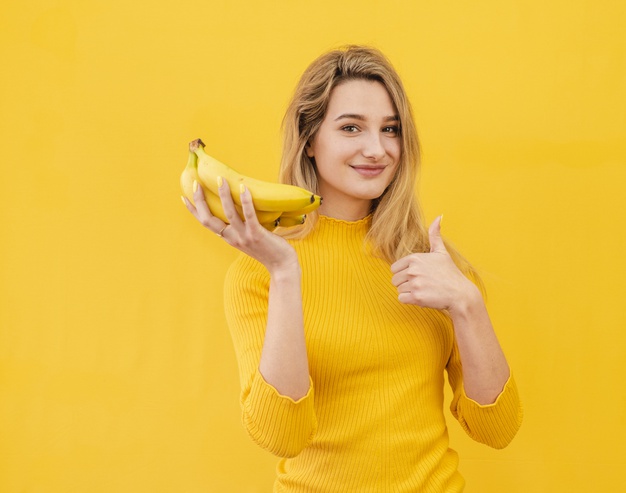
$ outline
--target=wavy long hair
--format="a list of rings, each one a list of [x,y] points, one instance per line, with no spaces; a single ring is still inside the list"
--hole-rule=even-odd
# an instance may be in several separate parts
[[[385,87],[394,105],[400,120],[401,156],[394,178],[381,196],[372,203],[370,227],[366,238],[373,252],[391,263],[411,253],[428,252],[430,248],[428,232],[416,194],[416,187],[420,165],[420,147],[412,110],[400,77],[387,58],[377,49],[365,46],[349,45],[325,53],[312,62],[304,72],[295,90],[282,122],[283,138],[283,150],[279,178],[282,183],[296,185],[318,193],[318,180],[314,163],[305,151],[306,146],[316,134],[324,119],[333,89],[339,85],[351,80],[377,81]],[[295,228],[279,228],[280,234],[288,238],[302,238],[312,230],[318,217],[317,211],[307,215],[305,225]],[[444,240],[452,258],[462,271],[481,283],[475,270],[450,243]]]

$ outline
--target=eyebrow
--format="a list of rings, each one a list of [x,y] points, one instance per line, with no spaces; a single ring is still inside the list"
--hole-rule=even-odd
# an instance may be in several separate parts
[[[363,115],[357,114],[347,113],[341,115],[337,117],[334,121],[338,121],[342,119],[353,119],[361,121],[365,121],[366,117]],[[393,116],[388,116],[383,118],[383,121],[398,121],[400,120],[398,115],[391,115]]]

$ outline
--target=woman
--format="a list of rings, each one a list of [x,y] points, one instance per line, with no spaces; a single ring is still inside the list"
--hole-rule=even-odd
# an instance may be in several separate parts
[[[244,425],[255,442],[280,457],[275,492],[393,491],[398,492],[460,492],[464,486],[455,452],[448,448],[448,436],[443,412],[444,371],[454,392],[450,410],[471,438],[497,448],[507,446],[519,427],[522,414],[517,390],[487,313],[475,271],[455,250],[445,244],[440,234],[441,216],[426,230],[414,192],[419,160],[418,140],[409,104],[398,75],[380,51],[364,47],[351,46],[322,55],[304,72],[285,116],[281,181],[306,188],[322,196],[324,202],[299,230],[270,233],[257,222],[249,190],[240,191],[246,222],[238,219],[227,183],[221,179],[220,194],[230,225],[213,216],[204,202],[201,186],[194,193],[195,207],[186,200],[187,207],[201,223],[243,253],[229,270],[225,285],[225,307],[238,358],[242,390],[241,399]]]

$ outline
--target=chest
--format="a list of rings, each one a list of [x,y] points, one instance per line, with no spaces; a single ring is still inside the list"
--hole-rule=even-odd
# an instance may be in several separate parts
[[[315,262],[301,261],[303,268],[303,304],[307,345],[312,373],[331,371],[335,377],[348,377],[381,372],[415,373],[427,367],[432,374],[423,376],[430,379],[434,375],[441,375],[451,352],[453,340],[452,327],[447,317],[438,311],[400,303],[397,298],[397,291],[391,282],[392,275],[388,262],[359,252],[328,251],[317,256]]]

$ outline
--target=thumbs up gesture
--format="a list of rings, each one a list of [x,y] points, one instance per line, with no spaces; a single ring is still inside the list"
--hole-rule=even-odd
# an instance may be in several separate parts
[[[391,269],[393,274],[392,283],[398,290],[398,298],[400,302],[430,308],[453,311],[457,303],[464,299],[464,295],[476,289],[473,283],[463,275],[451,258],[444,244],[441,234],[441,222],[442,216],[438,216],[429,227],[430,253],[414,253],[400,259],[391,265]]]

